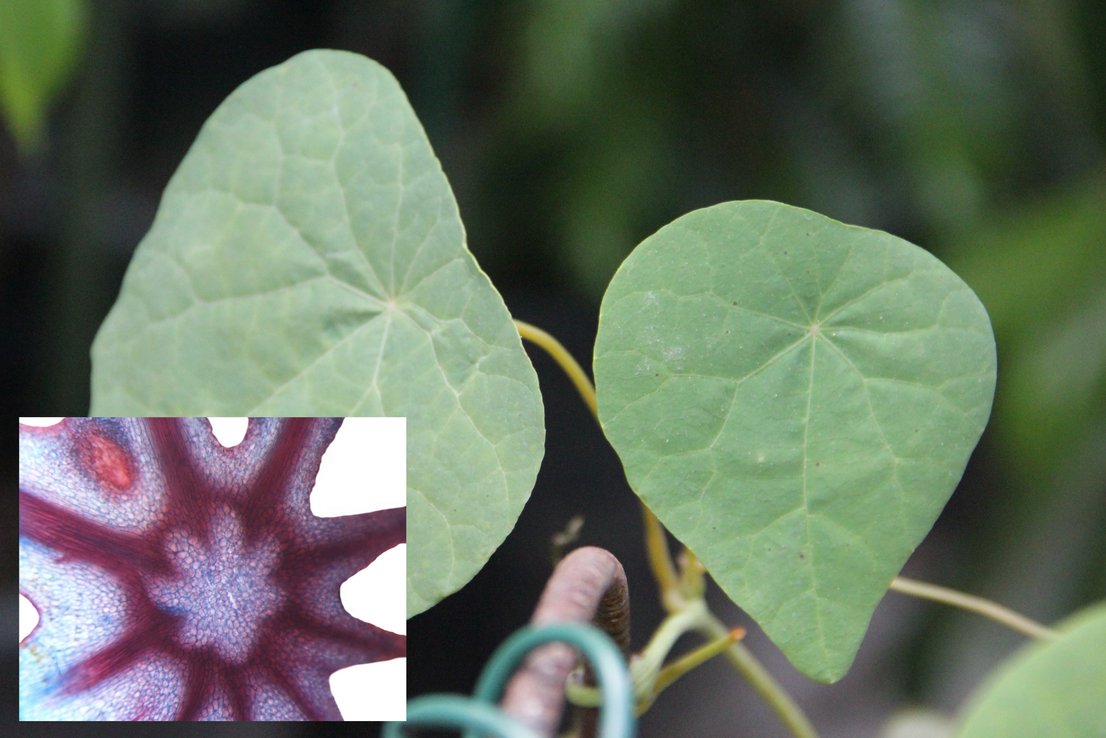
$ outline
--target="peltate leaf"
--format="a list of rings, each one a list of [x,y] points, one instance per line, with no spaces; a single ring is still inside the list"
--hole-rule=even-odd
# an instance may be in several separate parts
[[[1076,614],[1060,625],[1061,636],[1055,641],[1036,642],[1025,647],[996,672],[972,699],[965,713],[958,735],[962,738],[1036,738],[1040,736],[1069,736],[1073,738],[1091,738],[1106,735],[1106,603],[1101,603]]]
[[[957,483],[988,418],[995,381],[995,347],[987,315],[973,292],[931,254],[886,233],[847,226],[811,212],[769,201],[730,202],[684,215],[641,243],[617,271],[602,303],[594,366],[602,426],[618,453],[632,487],[670,530],[696,553],[725,592],[754,618],[800,670],[818,680],[835,681],[848,670],[874,609],[891,580],[930,527]]]
[[[357,54],[311,50],[254,77],[233,93],[211,116],[167,187],[153,226],[135,253],[118,299],[93,345],[92,412],[101,415],[271,415],[406,416],[408,420],[408,615],[418,613],[466,583],[511,530],[531,490],[544,449],[543,411],[535,375],[503,301],[466,248],[463,229],[452,193],[418,121],[394,78],[379,65]]]

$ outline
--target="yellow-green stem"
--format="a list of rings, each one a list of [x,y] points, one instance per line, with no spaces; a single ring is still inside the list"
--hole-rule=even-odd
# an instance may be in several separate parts
[[[640,708],[649,707],[656,695],[654,688],[666,657],[680,637],[696,627],[707,613],[705,603],[700,600],[690,604],[686,608],[665,618],[639,656],[630,663],[630,671],[634,688],[635,701]],[[574,683],[570,680],[566,687],[566,698],[575,705],[586,707],[597,707],[601,704],[602,694],[598,688]]]
[[[685,654],[662,668],[658,674],[653,689],[654,695],[658,695],[665,689],[685,674],[725,651],[729,647],[743,638],[746,630],[739,628],[732,630],[724,637],[709,642]]]
[[[802,710],[789,694],[762,665],[748,648],[741,643],[735,643],[726,650],[724,655],[731,664],[753,688],[777,715],[795,738],[818,738],[817,732]],[[729,632],[725,625],[709,612],[699,625],[699,632],[707,638],[716,639],[726,636]]]
[[[682,552],[679,561],[680,590],[685,598],[689,599],[702,598],[705,593],[705,576],[706,570],[694,552],[685,547]]]
[[[669,551],[664,529],[650,510],[642,503],[642,510],[647,556],[651,569],[661,591],[662,600],[669,612],[674,611],[683,598],[680,594],[679,579]],[[549,333],[526,322],[514,320],[521,338],[532,343],[545,351],[567,375],[593,416],[599,422],[595,386],[583,368],[560,342]]]
[[[515,320],[516,327],[522,339],[529,341],[544,350],[558,365],[567,375],[593,416],[598,419],[596,394],[593,383],[583,368],[560,342],[547,332],[523,321]]]
[[[666,665],[661,666],[677,640],[684,634],[692,630],[701,630],[704,620],[710,616],[704,600],[698,599],[690,602],[681,610],[668,616],[659,627],[642,653],[631,662],[630,669],[633,682],[637,716],[649,709],[661,692],[685,674],[712,658],[725,652],[728,647],[744,637],[745,631],[742,627],[731,630],[724,637],[712,640],[687,653]],[[566,685],[566,698],[573,704],[584,707],[599,707],[602,702],[602,693],[597,687],[584,685],[570,680]]]
[[[902,577],[897,577],[891,582],[890,589],[900,593],[937,602],[962,609],[985,617],[1030,637],[1049,640],[1057,638],[1058,634],[1053,630],[1022,615],[987,599],[939,586]]]
[[[680,579],[672,560],[668,545],[666,532],[661,523],[645,504],[641,502],[640,507],[642,514],[646,551],[650,567],[659,587],[662,604],[668,612],[672,613],[681,609],[685,602],[680,584]]]

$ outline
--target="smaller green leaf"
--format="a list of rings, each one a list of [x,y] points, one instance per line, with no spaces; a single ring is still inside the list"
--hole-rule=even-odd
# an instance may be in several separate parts
[[[81,0],[4,0],[0,5],[0,106],[17,141],[23,148],[33,148],[39,142],[45,109],[73,69],[85,24],[85,7]]]
[[[1024,648],[998,669],[969,702],[958,735],[962,738],[1038,738],[1042,736],[1063,736],[1067,738],[1099,738],[1106,735],[1106,601],[1083,610],[1066,620],[1059,628],[1061,635],[1057,640],[1035,642]]]
[[[594,365],[600,419],[635,491],[675,536],[696,553],[720,587],[758,622],[798,669],[813,678],[832,682],[845,674],[887,585],[928,531],[957,483],[989,416],[995,381],[995,344],[985,310],[969,287],[930,253],[889,234],[846,225],[812,212],[770,201],[729,202],[684,215],[641,243],[617,271],[602,302]]]

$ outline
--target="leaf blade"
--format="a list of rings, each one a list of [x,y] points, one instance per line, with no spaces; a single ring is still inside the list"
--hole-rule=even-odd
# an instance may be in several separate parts
[[[504,303],[468,251],[454,197],[419,123],[395,79],[375,62],[346,52],[312,50],[258,75],[234,92],[211,116],[168,186],[151,230],[136,252],[118,300],[93,345],[93,413],[127,415],[401,415],[408,418],[409,506],[408,615],[420,612],[469,581],[511,529],[532,487],[544,446],[543,412],[536,378]]]
[[[846,671],[887,584],[931,525],[950,494],[987,419],[994,385],[994,345],[985,311],[966,285],[928,253],[890,235],[843,225],[813,213],[766,201],[720,204],[682,217],[640,244],[614,277],[601,309],[594,363],[602,424],[621,459],[632,487],[668,528],[697,554],[726,593],[757,620],[799,669],[815,678],[832,682]]]
[[[1099,603],[1074,614],[1059,626],[1060,635],[1055,641],[1029,643],[1001,666],[968,701],[957,735],[966,738],[1002,735],[1011,738],[1028,738],[1041,735],[1096,736],[1106,732],[1106,712],[1101,708],[1106,702],[1106,662],[1101,658],[1106,646],[1106,605]]]

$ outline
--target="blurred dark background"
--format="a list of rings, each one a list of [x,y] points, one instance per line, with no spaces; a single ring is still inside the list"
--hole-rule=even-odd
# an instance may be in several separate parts
[[[129,257],[151,222],[161,191],[208,115],[240,82],[306,48],[329,47],[359,51],[390,67],[408,94],[455,190],[473,251],[518,318],[546,327],[587,364],[603,288],[620,260],[641,239],[690,209],[730,199],[772,198],[905,237],[943,258],[981,295],[997,330],[1000,372],[994,417],[957,493],[906,569],[907,574],[992,597],[1043,621],[1052,621],[1106,594],[1106,189],[1106,14],[1099,0],[784,0],[738,3],[691,0],[550,0],[473,2],[230,0],[57,0],[63,34],[20,27],[19,8],[37,3],[11,1],[0,9],[0,76],[9,86],[5,121],[0,129],[0,270],[3,330],[0,375],[11,414],[86,415],[90,342],[116,294]],[[581,542],[609,547],[626,564],[634,597],[634,647],[644,644],[661,615],[643,557],[637,508],[614,455],[565,380],[544,356],[535,355],[548,415],[547,458],[519,527],[470,586],[410,623],[409,694],[468,690],[494,646],[525,621],[549,571],[549,538],[577,513],[586,516]],[[874,735],[900,710],[921,705],[951,716],[984,674],[1023,641],[989,622],[890,594],[881,606],[851,674],[831,688],[806,681],[755,631],[748,641],[799,699],[826,737]],[[777,736],[783,729],[721,660],[678,682],[642,720],[641,736]],[[28,87],[11,103],[19,47],[32,49]],[[13,631],[16,562],[10,554],[4,572]],[[15,505],[2,520],[14,540]],[[734,626],[748,618],[719,605]]]

